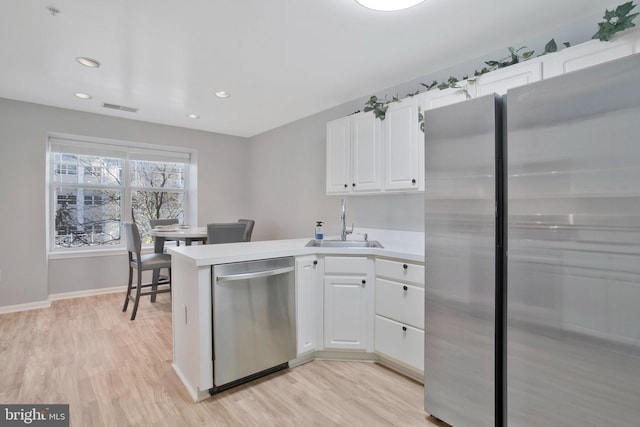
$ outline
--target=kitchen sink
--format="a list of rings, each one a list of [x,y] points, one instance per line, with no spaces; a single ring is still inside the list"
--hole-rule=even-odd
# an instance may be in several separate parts
[[[316,239],[310,241],[304,246],[309,247],[325,247],[348,248],[384,248],[378,241],[370,241],[348,240],[345,241],[341,240],[314,240]]]

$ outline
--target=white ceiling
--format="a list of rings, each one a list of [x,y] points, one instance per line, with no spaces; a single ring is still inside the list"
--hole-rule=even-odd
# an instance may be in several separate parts
[[[3,0],[0,15],[0,97],[83,111],[247,137],[425,75],[533,37],[615,7],[624,0],[430,0],[401,12],[374,12],[348,0]],[[73,60],[80,56],[95,58],[103,65],[98,69],[88,69]],[[140,109],[135,113],[103,109],[103,102]],[[225,100],[214,97],[218,90],[230,91],[231,97]],[[93,98],[85,101],[73,96],[78,91],[91,94]],[[54,16],[47,10],[50,5],[61,11]],[[201,116],[196,120],[185,117],[192,112]]]

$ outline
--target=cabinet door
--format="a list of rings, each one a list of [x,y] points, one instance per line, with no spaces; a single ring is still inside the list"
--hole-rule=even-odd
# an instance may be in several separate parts
[[[412,97],[389,105],[383,125],[386,160],[385,179],[384,190],[422,190],[423,175],[421,172],[423,163],[420,148],[424,143],[424,135],[420,130],[418,97]]]
[[[635,39],[622,38],[608,42],[602,42],[598,40],[592,40],[544,57],[544,77],[545,79],[609,61],[629,55],[633,54]]]
[[[481,76],[477,79],[476,86],[477,97],[493,93],[502,95],[506,94],[508,89],[514,88],[538,81],[542,79],[542,62],[538,59],[534,59],[529,61],[511,66],[507,68],[500,69]]]
[[[419,102],[423,111],[432,109],[464,101],[468,98],[464,90],[460,89],[449,88],[444,90],[434,89],[419,95]],[[471,90],[474,88],[469,88],[466,90]]]
[[[368,315],[367,287],[366,278],[362,277],[325,277],[324,284],[325,295],[324,302],[324,348],[366,350],[368,345],[367,339],[368,335],[367,321]]]
[[[350,188],[352,183],[351,174],[351,117],[345,117],[327,123],[326,157],[326,190],[327,194],[342,194],[350,192]]]
[[[318,272],[317,268],[318,262],[316,256],[308,256],[306,257],[297,257],[295,262],[296,288],[297,352],[298,356],[304,353],[318,349],[319,338],[320,306],[322,300],[318,296]]]
[[[381,158],[381,121],[375,117],[372,111],[367,113],[361,113],[351,116],[352,120],[352,152],[353,156],[352,167],[352,175],[351,190],[354,192],[366,192],[379,191],[382,189]]]
[[[380,316],[376,316],[375,323],[375,351],[394,359],[419,371],[424,371],[424,331]]]

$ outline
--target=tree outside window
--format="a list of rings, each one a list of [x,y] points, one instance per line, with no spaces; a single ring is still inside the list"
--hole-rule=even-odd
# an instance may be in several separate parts
[[[60,152],[53,152],[52,175],[50,179],[54,203],[53,210],[54,248],[74,248],[121,245],[121,223],[124,217],[125,206],[130,206],[132,216],[138,225],[143,243],[151,243],[150,228],[150,219],[165,218],[177,218],[181,223],[184,217],[185,195],[185,171],[188,163],[142,160],[94,155],[88,155]]]

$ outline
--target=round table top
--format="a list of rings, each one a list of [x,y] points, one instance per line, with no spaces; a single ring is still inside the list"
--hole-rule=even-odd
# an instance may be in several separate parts
[[[152,229],[150,233],[153,236],[169,238],[200,238],[207,237],[207,227],[191,227],[176,225],[174,226],[166,226]]]

